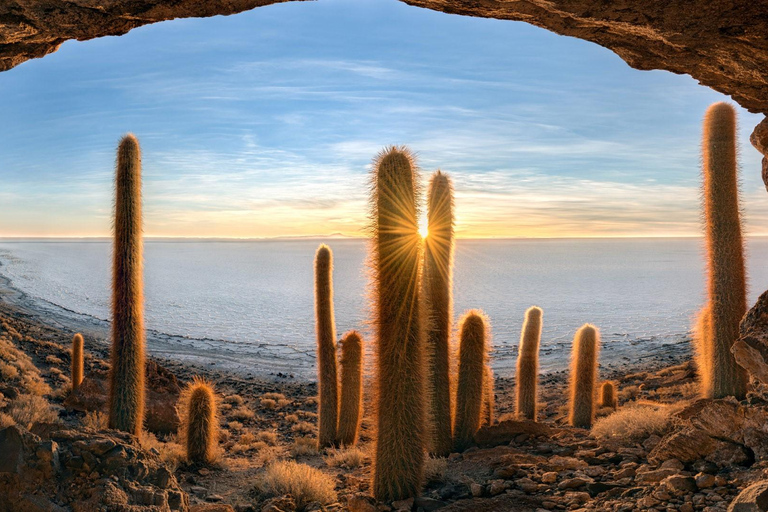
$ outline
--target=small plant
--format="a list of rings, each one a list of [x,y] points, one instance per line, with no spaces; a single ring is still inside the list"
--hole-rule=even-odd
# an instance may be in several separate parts
[[[261,398],[260,403],[263,409],[273,410],[277,408],[277,403],[275,400],[267,398]]]
[[[414,161],[409,151],[402,148],[389,148],[380,155],[374,164],[372,214],[374,233],[372,247],[373,306],[376,346],[376,447],[372,489],[378,501],[395,501],[418,496],[421,490],[426,437],[425,346],[422,306],[420,291],[422,246],[418,223],[417,194],[418,178]]]
[[[290,452],[291,456],[296,457],[306,455],[314,455],[318,453],[318,444],[316,439],[311,437],[299,437],[295,439],[293,444],[290,448]]]
[[[195,462],[212,463],[216,460],[219,431],[216,399],[213,389],[212,384],[200,378],[195,378],[186,388],[180,398],[182,405],[180,409],[183,410],[181,436],[185,447],[188,461]]]
[[[539,307],[533,306],[526,311],[522,330],[517,363],[516,382],[516,411],[518,419],[537,420],[537,411],[538,362],[543,312]]]
[[[344,336],[342,343],[341,376],[341,398],[338,431],[338,438],[341,446],[354,446],[357,442],[359,428],[362,415],[362,396],[363,392],[362,369],[362,339],[359,333],[355,331],[351,331]]]
[[[131,433],[140,437],[144,418],[145,338],[143,314],[143,254],[141,188],[141,160],[139,144],[135,137],[129,133],[121,140],[118,148],[115,183],[114,235],[112,277],[112,341],[109,398],[109,427]]]
[[[438,170],[432,177],[429,184],[427,216],[428,224],[428,235],[425,240],[423,285],[426,305],[428,303],[427,358],[429,365],[428,378],[429,394],[430,452],[434,455],[445,456],[449,454],[452,448],[453,407],[451,394],[452,384],[450,365],[450,344],[453,310],[452,285],[454,241],[453,224],[453,190],[450,177]]]
[[[232,421],[233,420],[240,422],[245,422],[253,420],[256,416],[254,411],[250,409],[247,405],[241,405],[236,409],[230,412],[229,417]]]
[[[325,505],[335,502],[337,498],[335,490],[335,479],[319,470],[310,466],[292,461],[276,461],[268,466],[257,484],[257,490],[266,497],[273,496],[281,496],[289,494],[294,498],[297,510],[304,510],[309,504],[316,502]]]
[[[584,428],[591,428],[594,419],[595,407],[594,408],[597,373],[597,361],[599,350],[599,332],[594,326],[586,324],[577,331],[574,341],[571,367],[570,400],[570,410],[569,421],[572,426]]]
[[[489,345],[489,324],[484,314],[477,310],[471,310],[464,315],[460,322],[460,337],[458,383],[456,394],[456,410],[454,430],[454,449],[461,452],[473,444],[475,434],[481,425],[481,418],[483,410],[483,404],[487,397],[486,371],[487,349]]]
[[[104,412],[100,411],[88,411],[85,415],[81,421],[83,426],[89,428],[96,430],[100,430],[108,428],[108,416]]]
[[[424,476],[427,483],[434,483],[443,482],[445,479],[445,475],[447,471],[448,463],[446,458],[442,458],[429,457],[425,462]]]
[[[301,421],[296,423],[291,426],[291,431],[294,432],[306,434],[312,433],[315,431],[315,427],[310,423],[305,421]]]
[[[319,429],[318,438],[321,447],[333,446],[337,444],[338,413],[339,411],[336,348],[336,336],[333,303],[333,289],[332,274],[333,270],[332,255],[330,248],[322,244],[317,251],[315,259],[315,296],[319,401]]]
[[[72,345],[71,370],[71,383],[73,392],[77,390],[83,379],[83,348],[84,342],[82,334],[78,333],[73,336]]]
[[[591,431],[592,435],[599,440],[613,440],[626,441],[630,443],[635,443],[655,434],[661,436],[667,432],[673,421],[673,408],[660,404],[656,405],[645,403],[640,405],[631,405],[596,421]]]
[[[600,407],[605,408],[611,408],[616,410],[618,406],[618,402],[616,394],[615,387],[614,383],[610,381],[604,381],[601,387],[600,396]]]
[[[701,342],[707,346],[696,351],[703,357],[707,357],[710,361],[700,366],[704,394],[712,398],[722,398],[733,396],[740,400],[746,396],[747,372],[737,364],[731,351],[732,344],[739,338],[739,324],[747,310],[745,262],[741,226],[737,172],[736,115],[734,108],[726,103],[720,102],[710,106],[705,115],[703,141],[703,168],[704,184],[703,189],[708,275],[708,302],[705,308],[710,317],[702,319]]]
[[[366,453],[355,446],[346,448],[329,450],[325,458],[326,464],[331,467],[340,467],[348,469],[353,469],[362,466],[367,457]]]
[[[59,423],[59,418],[58,413],[50,404],[47,400],[42,397],[35,395],[21,394],[10,402],[8,413],[15,423],[28,429],[37,423]]]

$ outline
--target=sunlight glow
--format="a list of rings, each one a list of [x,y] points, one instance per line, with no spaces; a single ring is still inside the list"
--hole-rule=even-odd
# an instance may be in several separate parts
[[[420,225],[419,229],[419,233],[422,239],[426,239],[428,237],[429,233],[428,227],[426,224],[426,222],[422,222]]]

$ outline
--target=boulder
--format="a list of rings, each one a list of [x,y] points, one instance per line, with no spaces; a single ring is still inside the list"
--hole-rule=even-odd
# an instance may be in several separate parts
[[[146,363],[146,372],[145,381],[146,385],[145,406],[145,428],[151,432],[163,434],[173,433],[177,431],[180,421],[176,407],[181,390],[177,379],[171,372],[149,359]],[[65,399],[64,404],[67,409],[83,412],[92,411],[106,411],[109,385],[108,381],[109,377],[107,372],[103,370],[94,370],[87,375],[76,392],[72,393]]]
[[[553,428],[544,424],[531,421],[523,421],[508,419],[491,426],[485,426],[479,429],[474,438],[477,445],[481,447],[491,447],[504,444],[508,444],[521,434],[525,434],[531,437],[542,436],[550,436],[561,429]]]
[[[727,512],[764,512],[768,511],[768,481],[762,481],[748,487],[739,494],[731,503]]]
[[[768,384],[768,290],[760,296],[755,304],[743,318],[740,324],[740,338],[733,344],[732,351],[737,363],[748,371],[749,375],[763,384]],[[760,129],[768,133],[768,125],[761,123],[755,133]],[[753,138],[753,144],[758,144],[762,137]]]

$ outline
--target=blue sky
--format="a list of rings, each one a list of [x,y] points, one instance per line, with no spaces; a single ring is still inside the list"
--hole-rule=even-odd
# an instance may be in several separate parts
[[[0,184],[0,236],[100,236],[109,235],[114,148],[121,134],[132,130],[139,138],[144,152],[145,234],[152,236],[268,237],[338,233],[361,236],[367,221],[367,183],[371,159],[386,144],[408,144],[417,154],[425,175],[440,167],[455,178],[459,236],[613,236],[696,235],[699,231],[699,152],[701,119],[708,104],[728,99],[685,76],[634,70],[608,50],[581,40],[565,38],[522,23],[454,16],[407,6],[394,0],[323,0],[268,6],[235,16],[172,21],[140,28],[124,36],[65,43],[58,52],[0,74]],[[760,118],[739,108],[743,202],[749,233],[768,234],[765,190],[760,179],[760,155],[748,144],[748,135]]]

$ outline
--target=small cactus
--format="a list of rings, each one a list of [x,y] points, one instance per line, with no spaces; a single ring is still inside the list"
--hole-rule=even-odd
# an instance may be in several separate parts
[[[418,178],[412,156],[407,149],[389,147],[374,163],[372,214],[374,232],[372,262],[372,289],[376,351],[376,440],[372,487],[376,500],[388,502],[417,497],[421,490],[425,457],[426,427],[425,345],[420,296],[422,245],[418,227],[417,190]]]
[[[452,326],[453,306],[452,302],[453,244],[453,191],[451,181],[446,174],[438,170],[430,180],[428,192],[428,235],[425,242],[424,265],[424,298],[428,308],[427,353],[429,368],[428,380],[429,392],[430,453],[436,456],[448,456],[452,448],[452,424],[453,420],[452,385],[450,366],[450,341]]]
[[[83,355],[84,339],[80,333],[76,333],[73,338],[72,343],[71,370],[71,375],[72,391],[76,392],[83,380]]]
[[[362,339],[359,333],[353,330],[347,333],[342,340],[341,371],[341,393],[338,435],[340,445],[353,446],[357,443],[359,427],[362,416],[362,397],[363,393],[362,370],[362,356],[363,352]]]
[[[723,102],[711,105],[705,114],[703,142],[704,208],[708,269],[708,302],[710,317],[708,348],[711,389],[706,390],[707,395],[717,399],[733,396],[740,400],[746,396],[747,375],[745,370],[737,364],[731,350],[733,344],[739,337],[739,324],[747,309],[744,252],[741,228],[737,172],[736,115],[734,108]]]
[[[539,307],[533,306],[526,311],[522,330],[517,363],[516,388],[516,414],[518,419],[537,420],[537,392],[539,367],[538,362],[543,312]]]
[[[109,402],[109,427],[140,436],[144,418],[145,368],[145,338],[143,314],[143,259],[141,181],[141,158],[138,140],[130,133],[120,141],[116,163],[113,260],[112,273],[112,339]]]
[[[475,434],[481,425],[484,402],[487,403],[488,391],[486,366],[487,356],[487,348],[489,344],[489,325],[485,316],[481,311],[471,310],[464,315],[460,322],[460,336],[458,382],[456,394],[456,409],[454,431],[454,449],[461,452],[473,444]]]
[[[181,398],[184,402],[180,408],[184,411],[182,430],[182,436],[186,450],[187,458],[190,462],[211,463],[216,459],[216,452],[218,437],[218,427],[217,404],[212,384],[206,380],[196,377],[185,389]]]
[[[601,387],[600,394],[600,408],[611,408],[616,410],[618,406],[618,402],[614,383],[610,381],[604,381]]]
[[[570,424],[575,427],[590,428],[593,422],[595,409],[594,405],[595,399],[597,371],[597,364],[599,349],[599,333],[596,327],[586,324],[577,331],[574,341],[572,357],[570,392]]]
[[[334,318],[332,273],[333,269],[332,253],[329,247],[322,244],[317,251],[315,259],[315,299],[317,342],[317,356],[319,400],[318,427],[319,425],[318,443],[321,448],[337,445],[338,441],[337,437],[339,404],[338,399],[338,387],[336,345],[336,335]]]

